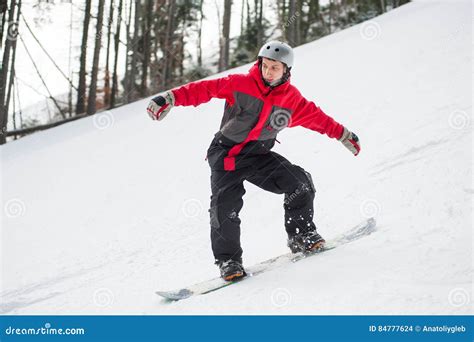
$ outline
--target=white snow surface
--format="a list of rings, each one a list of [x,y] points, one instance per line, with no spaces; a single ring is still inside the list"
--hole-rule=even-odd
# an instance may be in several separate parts
[[[278,268],[212,293],[169,304],[154,294],[156,290],[174,289],[218,276],[210,248],[208,208],[210,192],[209,168],[204,159],[207,148],[220,123],[224,102],[216,99],[197,107],[177,107],[161,122],[150,121],[146,113],[147,99],[14,141],[2,146],[1,314],[409,314],[472,314],[473,275],[472,232],[473,189],[472,182],[472,5],[470,1],[418,0],[369,21],[295,49],[296,61],[292,81],[308,99],[315,101],[324,111],[359,135],[363,152],[355,158],[337,141],[303,128],[288,129],[281,133],[275,150],[311,173],[316,185],[316,225],[328,240],[370,216],[377,218],[377,233],[312,258]],[[287,252],[283,218],[283,198],[247,183],[241,215],[245,266]],[[250,64],[227,72],[247,72]]]

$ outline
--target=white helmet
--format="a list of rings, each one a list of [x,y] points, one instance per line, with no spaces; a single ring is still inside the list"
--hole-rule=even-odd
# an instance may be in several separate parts
[[[287,65],[288,68],[292,68],[294,59],[293,49],[287,44],[283,42],[279,41],[271,41],[264,44],[261,48],[259,52],[258,57],[263,57],[279,61]]]

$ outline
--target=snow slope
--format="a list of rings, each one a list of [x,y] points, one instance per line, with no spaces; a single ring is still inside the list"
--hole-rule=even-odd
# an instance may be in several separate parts
[[[471,24],[472,10],[470,1],[419,0],[364,23],[296,49],[297,60],[292,81],[304,94],[361,137],[363,152],[355,159],[339,142],[301,128],[284,130],[275,150],[312,173],[317,189],[316,208],[318,228],[329,239],[372,215],[377,218],[378,231],[368,237],[313,258],[272,271],[213,293],[172,304],[164,304],[153,292],[158,289],[174,288],[217,276],[210,248],[207,208],[210,194],[208,165],[204,160],[206,148],[220,123],[223,102],[218,99],[196,108],[176,107],[164,122],[152,122],[145,113],[145,100],[12,142],[2,147],[1,313],[15,314],[472,314],[472,143]],[[244,263],[249,265],[287,251],[283,223],[282,196],[267,193],[247,183],[244,208],[241,213]],[[230,71],[245,72],[249,65]]]

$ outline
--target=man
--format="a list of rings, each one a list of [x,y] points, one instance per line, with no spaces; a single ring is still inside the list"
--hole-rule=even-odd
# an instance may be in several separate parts
[[[256,62],[247,74],[234,74],[218,79],[194,82],[161,94],[150,101],[147,111],[153,120],[162,120],[173,106],[196,106],[215,98],[226,99],[224,113],[219,132],[215,134],[207,153],[208,160],[211,170],[211,194],[210,215],[212,250],[222,278],[229,281],[246,276],[242,263],[242,249],[240,245],[240,222],[239,213],[243,205],[244,180],[252,183],[265,190],[278,194],[284,194],[285,228],[288,235],[288,245],[293,253],[317,250],[324,246],[325,241],[317,232],[313,219],[313,202],[315,195],[315,189],[310,174],[302,168],[291,163],[281,155],[271,151],[279,131],[286,127],[302,126],[337,139],[355,155],[359,154],[360,148],[358,137],[326,114],[312,102],[306,100],[294,86],[290,84],[290,72],[293,66],[293,50],[289,45],[278,41],[267,42],[261,49]]]

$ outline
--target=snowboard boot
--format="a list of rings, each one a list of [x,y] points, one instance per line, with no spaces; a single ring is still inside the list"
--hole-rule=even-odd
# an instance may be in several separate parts
[[[323,249],[325,244],[325,240],[314,230],[313,231],[303,232],[297,234],[292,236],[289,236],[288,241],[288,246],[293,253],[304,252],[302,253],[308,252],[312,252],[317,251]]]
[[[230,260],[222,261],[216,261],[216,263],[219,267],[221,276],[224,280],[229,281],[234,281],[242,278],[246,276],[246,273],[241,262],[235,260],[229,259]]]

